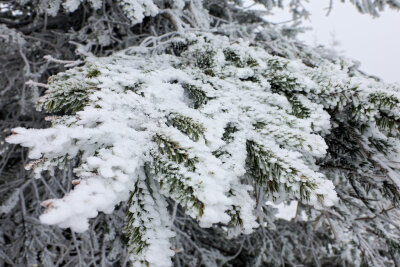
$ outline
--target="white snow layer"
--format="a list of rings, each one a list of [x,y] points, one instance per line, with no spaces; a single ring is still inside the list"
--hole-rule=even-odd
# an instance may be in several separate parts
[[[49,83],[48,94],[41,100],[44,104],[64,90],[73,97],[74,93],[71,84],[87,86],[88,99],[83,108],[72,115],[54,119],[52,127],[47,129],[30,129],[16,128],[7,141],[30,148],[29,158],[36,159],[27,167],[35,169],[37,176],[41,171],[64,167],[66,161],[80,157],[80,162],[74,171],[79,179],[75,188],[61,199],[52,199],[43,203],[47,208],[41,219],[44,223],[66,227],[78,232],[88,229],[88,219],[93,218],[100,212],[111,213],[117,204],[127,200],[146,162],[153,162],[155,157],[177,168],[175,173],[185,187],[193,187],[192,198],[205,206],[202,212],[191,202],[181,203],[190,215],[198,219],[202,227],[209,227],[215,223],[230,223],[229,211],[240,211],[242,232],[250,233],[257,225],[254,213],[255,205],[250,178],[246,171],[246,147],[248,140],[257,144],[256,152],[269,154],[258,164],[263,167],[262,174],[279,183],[277,191],[266,194],[264,199],[278,204],[284,201],[299,200],[316,207],[333,205],[337,199],[333,184],[318,170],[315,159],[325,156],[327,147],[323,137],[330,132],[330,115],[323,109],[335,106],[340,109],[346,107],[342,96],[347,94],[349,88],[356,88],[360,99],[368,99],[372,94],[384,91],[381,83],[361,77],[349,78],[344,61],[339,65],[326,61],[318,67],[310,68],[295,60],[288,60],[270,55],[263,49],[250,46],[243,42],[232,44],[224,37],[188,35],[186,40],[195,42],[179,57],[171,55],[150,55],[139,50],[132,49],[104,58],[88,58],[85,66],[72,69],[59,75]],[[295,78],[296,82],[291,93],[296,95],[299,102],[311,112],[303,118],[294,115],[294,108],[287,96],[273,92],[269,79],[274,76],[285,82]],[[156,135],[164,136],[177,143],[187,159],[193,159],[194,169],[174,163],[167,155],[161,153],[154,139]],[[205,130],[198,140],[194,140],[185,129],[173,126],[168,120],[177,114],[190,119],[197,125],[201,125]],[[160,204],[165,196],[170,197],[179,202],[181,197],[167,186],[169,175],[153,172],[153,180],[163,185],[158,191]],[[145,250],[147,260],[163,249],[168,257],[172,255],[165,244]],[[203,103],[197,107],[192,103],[197,96],[189,96],[196,93],[204,96]],[[308,199],[301,199],[305,184],[312,184]],[[366,110],[365,121],[371,118],[374,106],[359,106]],[[282,170],[279,177],[268,176],[276,166]],[[288,66],[278,71],[271,67],[271,62]],[[230,59],[226,56],[228,47],[236,55],[237,59]],[[224,137],[227,125],[233,126],[236,130]],[[393,89],[390,94],[399,99],[399,92]],[[398,175],[392,174],[395,184],[399,186]],[[98,75],[86,75],[91,70],[96,70]],[[75,8],[76,2],[68,1],[70,8]],[[164,220],[151,213],[152,220]],[[381,165],[387,164],[383,160],[375,158]],[[168,225],[160,222],[159,226],[168,229]],[[165,210],[159,212],[163,217],[168,215]],[[205,71],[201,64],[210,64]],[[396,115],[400,114],[398,110],[391,110]],[[166,234],[162,240],[167,240],[170,235]],[[148,238],[156,241],[157,235]],[[163,266],[160,262],[153,266]]]

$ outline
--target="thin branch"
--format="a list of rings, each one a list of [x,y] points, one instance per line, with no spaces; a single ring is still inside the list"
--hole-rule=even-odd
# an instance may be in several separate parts
[[[367,217],[363,217],[355,218],[356,221],[365,220],[371,220],[377,218],[379,214],[382,214],[387,213],[387,212],[392,210],[396,208],[393,206],[391,207],[383,210],[377,214],[373,215],[375,216]]]

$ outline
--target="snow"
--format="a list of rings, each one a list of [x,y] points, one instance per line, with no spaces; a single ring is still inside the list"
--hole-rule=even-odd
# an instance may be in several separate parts
[[[349,75],[353,65],[351,61],[333,61],[320,56],[318,67],[311,68],[299,61],[270,55],[264,50],[240,41],[233,44],[225,37],[208,34],[188,34],[185,41],[191,44],[181,57],[165,54],[158,55],[149,49],[129,49],[104,58],[87,57],[85,66],[73,68],[50,79],[48,91],[39,102],[39,108],[49,109],[56,104],[65,105],[68,101],[83,105],[70,115],[52,119],[52,127],[45,129],[32,129],[16,128],[6,141],[30,148],[29,157],[34,160],[28,167],[34,169],[37,176],[43,172],[65,167],[68,162],[78,157],[80,161],[74,170],[77,179],[73,190],[60,199],[49,199],[42,204],[47,208],[41,218],[42,223],[70,228],[78,233],[89,229],[89,219],[96,217],[99,212],[111,213],[116,205],[128,199],[134,190],[142,189],[132,196],[133,202],[129,210],[135,216],[132,226],[147,225],[142,232],[141,240],[148,241],[145,249],[133,257],[134,262],[146,261],[155,266],[170,266],[171,253],[169,240],[173,235],[164,197],[169,197],[186,208],[186,213],[198,220],[201,227],[210,227],[217,223],[228,224],[233,220],[228,211],[239,211],[242,224],[237,226],[238,232],[249,233],[258,226],[256,217],[261,205],[256,205],[254,188],[262,188],[262,203],[266,202],[280,209],[277,217],[290,219],[298,201],[319,209],[335,205],[338,200],[333,184],[319,169],[316,161],[325,156],[328,147],[324,138],[332,129],[329,109],[344,110],[350,103],[359,110],[358,119],[371,125],[369,135],[385,137],[372,119],[385,107],[382,103],[371,103],[371,95],[382,93],[398,98],[399,88],[369,79],[357,73]],[[295,95],[300,106],[311,114],[303,117],[295,114],[289,95]],[[186,126],[180,127],[170,122],[181,116]],[[198,133],[198,140],[188,133],[192,126]],[[228,47],[236,57],[232,59],[226,56]],[[398,116],[400,110],[392,109],[393,115]],[[398,182],[398,177],[391,172],[391,176]],[[227,133],[228,126],[235,128]],[[278,185],[271,189],[270,183]]]
[[[84,78],[84,84],[93,84],[100,89],[91,93],[88,105],[69,120],[68,125],[56,122],[52,128],[41,130],[14,129],[15,135],[8,138],[8,142],[18,143],[31,148],[29,157],[33,159],[55,159],[53,163],[36,164],[36,173],[59,166],[61,159],[65,154],[69,160],[81,153],[83,162],[74,171],[83,180],[63,200],[54,200],[42,217],[43,222],[82,231],[87,229],[87,219],[95,217],[99,211],[111,212],[113,207],[121,201],[127,200],[129,191],[136,180],[137,171],[149,156],[147,152],[155,149],[151,138],[157,133],[179,142],[181,148],[198,161],[195,174],[181,167],[181,175],[190,175],[190,186],[197,188],[193,193],[198,200],[205,204],[202,216],[198,218],[202,227],[209,227],[216,222],[229,223],[230,217],[224,212],[236,203],[242,210],[242,214],[246,214],[244,228],[247,233],[256,225],[252,213],[254,203],[249,194],[250,187],[240,187],[240,177],[244,175],[246,155],[242,153],[247,139],[256,141],[276,156],[270,159],[271,165],[278,161],[281,167],[287,170],[279,179],[295,192],[299,192],[299,182],[305,177],[322,186],[316,192],[326,196],[326,203],[331,206],[335,199],[333,186],[320,174],[309,168],[301,159],[302,153],[307,154],[309,158],[323,156],[327,147],[322,137],[312,132],[331,127],[326,123],[328,115],[319,106],[305,99],[300,99],[313,110],[318,110],[319,116],[311,119],[301,119],[289,114],[291,107],[286,98],[266,91],[255,83],[244,83],[246,90],[236,86],[235,79],[242,79],[256,74],[257,68],[230,69],[219,68],[215,72],[227,72],[225,81],[210,77],[212,84],[224,90],[217,90],[192,78],[198,76],[190,69],[184,70],[171,68],[168,62],[175,60],[169,56],[153,57],[151,61],[144,60],[142,56],[128,56],[121,53],[112,57],[99,59],[90,59],[90,69],[97,68],[101,76],[92,78]],[[196,143],[176,128],[165,125],[166,115],[174,113],[190,116],[205,126],[205,138]],[[184,97],[184,91],[179,82],[189,83],[198,86],[212,98],[203,109],[190,108]],[[236,124],[240,131],[234,134],[234,143],[224,145],[221,139],[227,122]],[[243,50],[242,45],[232,46],[244,57],[260,58],[269,56],[253,49]],[[67,74],[71,77],[65,83],[76,83],[84,74],[73,69]],[[213,49],[229,46],[226,37],[213,41]],[[141,80],[140,90],[145,96],[124,88],[132,85]],[[200,38],[189,54],[209,45]],[[212,152],[219,148],[229,152],[220,158],[212,157]],[[59,79],[50,84],[49,92],[60,90]],[[264,129],[256,130],[251,126],[259,120],[266,124]],[[287,194],[269,196],[280,202]],[[232,187],[236,188],[234,196],[227,198],[227,193]],[[310,203],[318,204],[317,197],[311,194]],[[197,217],[195,210],[188,209],[190,215]],[[166,190],[161,191],[168,196],[175,197]],[[176,78],[179,84],[169,84]],[[312,129],[312,123],[322,127]],[[299,170],[297,174],[292,173],[292,168]],[[158,176],[157,180],[161,182],[164,176]],[[157,71],[146,71],[156,67]],[[291,127],[285,124],[289,119]],[[299,143],[299,138],[305,142]]]
[[[278,204],[274,204],[273,202],[267,202],[266,204],[271,206],[277,209],[278,211],[276,215],[275,216],[276,218],[283,219],[289,221],[295,217],[297,212],[297,208],[298,202],[296,201],[292,201],[288,203],[283,202]]]
[[[91,178],[80,182],[71,192],[62,199],[51,199],[44,202],[43,205],[48,207],[47,211],[39,217],[44,224],[57,225],[63,228],[69,227],[76,232],[83,232],[87,230],[89,226],[88,219],[96,217],[99,211],[106,213],[111,213],[113,210],[115,205],[119,203],[121,199],[126,200],[129,196],[129,190],[134,186],[119,188],[123,190],[117,190],[107,185],[105,181],[101,179]]]
[[[155,16],[163,11],[157,6],[161,3],[155,0],[120,0],[119,4],[121,8],[124,12],[127,17],[131,22],[133,24],[141,23],[145,17],[151,16]],[[48,3],[48,5],[45,5],[41,8],[51,16],[56,16],[62,6],[66,12],[75,12],[79,8],[81,4],[84,0],[53,0]],[[93,9],[98,10],[105,4],[104,0],[90,0],[88,1]],[[172,0],[172,6],[173,10],[182,10],[186,3],[182,0]]]

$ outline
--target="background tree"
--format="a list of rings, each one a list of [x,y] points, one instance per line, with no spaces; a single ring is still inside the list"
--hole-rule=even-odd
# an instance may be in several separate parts
[[[32,147],[31,156],[45,155],[43,161],[29,164],[38,171],[60,167],[34,178],[22,167],[28,163],[26,152],[18,146],[2,142],[0,146],[2,203],[1,207],[0,258],[3,264],[14,266],[38,264],[46,266],[127,265],[130,258],[137,263],[155,260],[148,252],[163,252],[177,266],[232,266],[297,265],[399,265],[399,213],[398,209],[399,189],[398,159],[399,129],[399,88],[369,78],[348,61],[335,57],[327,51],[308,48],[294,39],[298,28],[272,26],[256,12],[243,9],[240,1],[41,1],[2,2],[0,21],[1,69],[1,134],[4,139],[14,127],[41,128],[50,126],[31,104],[38,100],[39,107],[55,116],[47,120],[63,134],[26,132],[20,129],[9,141]],[[85,124],[77,114],[115,114],[112,121],[130,114],[106,105],[121,105],[128,95],[135,98],[127,106],[147,103],[151,86],[148,79],[126,78],[133,74],[140,70],[137,75],[168,83],[171,93],[185,92],[187,99],[172,109],[167,95],[165,107],[151,106],[150,111],[160,110],[164,122],[152,129],[165,135],[153,135],[151,161],[147,161],[135,183],[124,184],[130,192],[123,194],[111,206],[125,199],[110,216],[102,213],[87,224],[84,216],[65,224],[65,220],[51,221],[52,207],[56,202],[43,200],[59,198],[74,188],[82,188],[85,175],[104,171],[99,168],[108,162],[106,150],[118,143],[105,144],[101,137],[95,146],[82,137],[66,135],[66,139],[77,142],[61,148],[69,155],[55,154],[58,138],[65,136],[65,126],[83,125],[91,129],[98,118],[89,117]],[[200,171],[200,187],[205,186],[207,171],[212,171],[210,159],[220,162],[217,174],[230,169],[240,178],[240,182],[220,180],[223,194],[214,211],[211,202],[196,189],[199,184],[186,181],[183,176]],[[302,201],[296,219],[290,222],[275,219],[273,208],[264,204],[267,199],[274,201],[297,199]],[[386,5],[398,9],[398,1],[352,1],[360,11],[374,15]],[[330,207],[320,205],[331,198],[329,192],[316,193],[325,176],[334,183],[340,201]],[[76,230],[90,229],[82,234],[43,224],[39,221],[40,203],[50,208],[47,223],[71,226]],[[292,1],[290,6],[295,19],[306,15],[299,1]],[[104,162],[97,167],[81,154],[89,149]],[[239,114],[235,120],[224,118],[224,111],[212,109],[213,103],[228,107],[226,114]],[[161,78],[154,73],[161,64],[167,64],[172,72]],[[114,78],[108,85],[116,91],[107,92],[103,78],[108,69]],[[112,127],[107,136],[117,135],[116,142],[127,142],[124,130],[119,136]],[[283,4],[279,1],[260,1],[269,10]],[[249,118],[248,125],[231,123],[241,116]],[[178,142],[172,138],[180,134],[188,137],[187,143]],[[194,152],[186,149],[199,142],[204,142]],[[281,157],[283,152],[293,156],[289,162]],[[140,208],[146,210],[147,216],[138,216]],[[296,183],[304,175],[309,183]],[[39,141],[45,134],[53,141]],[[181,165],[187,169],[183,173],[175,167]],[[134,120],[144,120],[142,111]],[[219,222],[210,228],[199,227],[198,219],[204,227]],[[206,215],[211,211],[219,213],[216,217]],[[97,99],[102,93],[109,102]],[[187,75],[185,80],[173,72]],[[203,151],[213,145],[219,149]],[[245,170],[236,163],[244,161]],[[110,56],[100,60],[92,56]],[[282,181],[289,181],[288,191]],[[232,149],[242,147],[240,154]],[[170,240],[171,246],[159,240]],[[229,80],[238,86],[228,86]],[[72,172],[77,165],[81,170]],[[88,189],[100,187],[92,184]],[[114,172],[118,165],[110,167]],[[158,192],[169,197],[164,199]]]

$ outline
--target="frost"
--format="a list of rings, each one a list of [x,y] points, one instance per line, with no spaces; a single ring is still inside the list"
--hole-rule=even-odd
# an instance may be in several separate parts
[[[15,207],[18,202],[19,198],[19,190],[15,190],[17,191],[14,191],[0,207],[0,214],[7,213],[8,213]]]
[[[82,232],[89,228],[89,219],[97,216],[99,212],[111,213],[120,202],[129,201],[128,226],[125,230],[129,235],[133,263],[155,266],[170,266],[173,253],[169,242],[173,234],[166,199],[170,199],[184,208],[186,213],[199,222],[200,227],[211,227],[217,224],[227,225],[229,233],[251,233],[259,224],[258,216],[264,213],[265,203],[301,203],[323,212],[329,207],[336,208],[338,200],[329,170],[334,151],[325,140],[341,143],[333,138],[340,124],[355,141],[366,158],[378,164],[392,180],[394,186],[399,186],[395,164],[389,159],[399,157],[394,149],[389,158],[380,154],[378,144],[373,148],[368,144],[376,139],[393,142],[395,147],[400,147],[394,118],[399,118],[399,90],[356,74],[350,75],[351,63],[343,61],[339,64],[320,58],[318,66],[311,67],[298,60],[291,60],[269,54],[266,50],[242,41],[232,42],[226,37],[203,34],[187,34],[183,37],[169,40],[168,49],[176,49],[176,43],[184,43],[185,49],[179,53],[160,53],[150,48],[131,48],[104,58],[87,57],[85,65],[58,74],[49,79],[47,92],[38,102],[39,108],[51,112],[64,112],[69,115],[52,118],[52,127],[45,129],[32,129],[16,128],[7,141],[30,148],[29,157],[34,160],[26,167],[33,169],[38,177],[44,171],[54,171],[79,158],[79,163],[73,168],[77,178],[74,189],[61,199],[51,199],[42,203],[47,209],[41,217],[42,222]],[[363,125],[364,132],[348,125],[353,120]],[[340,227],[331,223],[333,231],[339,234]]]
[[[159,0],[122,0],[118,3],[125,14],[132,24],[141,23],[145,17],[152,16],[156,16],[164,11],[159,7],[165,5]],[[60,12],[60,8],[63,7],[67,13],[71,13],[76,11],[85,1],[83,0],[44,0],[40,2],[40,8],[42,12],[45,12],[52,16],[56,16]],[[87,1],[94,10],[98,10],[104,5],[106,4],[104,0],[89,0]],[[185,1],[181,0],[171,0],[172,8],[176,10],[183,10],[185,6]],[[200,7],[201,5],[196,0],[196,5]]]

